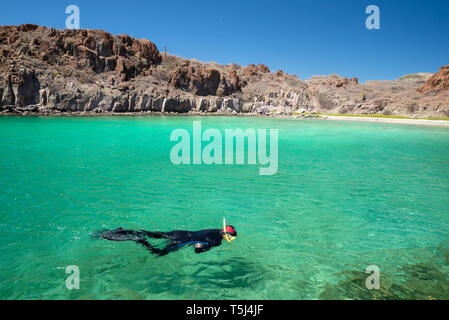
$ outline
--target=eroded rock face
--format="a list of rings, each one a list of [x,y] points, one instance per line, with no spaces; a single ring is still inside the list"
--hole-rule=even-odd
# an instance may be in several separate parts
[[[174,69],[170,75],[169,84],[176,88],[191,92],[196,95],[203,96],[211,95],[215,95],[220,84],[221,75],[218,71],[214,69],[204,68],[198,68],[187,64],[181,66]]]
[[[249,78],[253,78],[258,77],[262,74],[270,73],[270,71],[268,67],[266,65],[262,64],[257,65],[251,64],[244,68],[243,73],[244,76]]]
[[[186,113],[190,111],[191,109],[191,103],[189,99],[185,98],[177,97],[173,97],[175,98],[166,98],[163,104],[163,111],[167,112],[182,113]]]
[[[20,26],[0,26],[0,43],[8,43],[10,51],[18,51],[51,64],[67,64],[79,69],[89,69],[96,73],[111,71],[116,71],[127,80],[142,74],[152,66],[160,64],[162,60],[160,53],[154,44],[147,40],[135,39],[126,35],[114,36],[106,32],[97,30],[58,30],[32,25],[24,25]],[[24,44],[23,39],[35,38],[31,41]]]
[[[16,102],[15,95],[12,85],[12,78],[9,74],[5,80],[6,84],[6,87],[3,92],[0,105],[2,106],[6,106],[15,105],[15,100]]]
[[[25,68],[21,68],[19,72],[19,83],[17,91],[17,102],[16,100],[17,105],[22,106],[35,105],[39,104],[40,100],[40,84],[38,79],[36,78],[34,70],[29,69]]]
[[[449,65],[445,66],[442,66],[436,74],[429,78],[423,86],[418,89],[419,92],[424,93],[434,92],[449,91]]]
[[[183,113],[189,112],[222,113],[226,114],[245,113],[261,114],[273,116],[304,112],[371,114],[375,113],[428,116],[449,115],[448,65],[435,74],[414,74],[387,81],[369,81],[361,85],[356,77],[350,79],[333,74],[326,76],[316,76],[304,81],[281,70],[272,74],[269,68],[262,64],[243,67],[235,63],[227,65],[189,60],[171,55],[162,58],[154,44],[147,40],[134,39],[126,35],[114,36],[104,31],[92,30],[59,30],[32,25],[0,26],[0,73],[7,76],[0,84],[1,113],[28,114],[33,111],[46,114],[73,113],[92,113],[96,114],[154,112]]]

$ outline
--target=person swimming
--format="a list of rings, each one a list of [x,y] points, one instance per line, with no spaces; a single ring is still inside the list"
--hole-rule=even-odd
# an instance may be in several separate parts
[[[234,241],[237,236],[237,232],[234,227],[226,224],[225,219],[223,222],[224,225],[223,229],[211,229],[196,231],[188,231],[178,230],[167,232],[154,232],[142,230],[137,231],[133,230],[126,230],[122,228],[118,228],[114,230],[109,230],[103,231],[98,234],[103,239],[114,241],[134,241],[146,247],[151,253],[156,255],[159,257],[163,256],[187,246],[194,246],[197,254],[208,251],[214,247],[220,246],[223,239],[229,242]],[[148,242],[147,238],[162,239],[166,239],[166,245],[161,249],[155,247]]]

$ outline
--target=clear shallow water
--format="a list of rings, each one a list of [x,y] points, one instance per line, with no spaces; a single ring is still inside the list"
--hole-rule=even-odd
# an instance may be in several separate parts
[[[0,299],[330,299],[440,299],[449,297],[449,130],[445,128],[351,122],[212,117],[115,117],[111,118],[0,118]],[[170,161],[170,134],[174,128],[192,129],[192,121],[200,119],[204,128],[275,128],[279,129],[279,171],[275,176],[258,176],[259,165],[211,166],[202,165],[174,166]],[[201,255],[194,254],[191,247],[155,260],[143,247],[130,242],[118,243],[91,239],[90,233],[100,229],[121,227],[136,229],[157,230],[219,228],[223,216],[238,229],[239,237],[232,245],[227,244]],[[364,290],[367,265],[378,265],[381,273],[381,291]],[[70,291],[65,288],[65,266],[78,265],[81,272],[81,289]]]

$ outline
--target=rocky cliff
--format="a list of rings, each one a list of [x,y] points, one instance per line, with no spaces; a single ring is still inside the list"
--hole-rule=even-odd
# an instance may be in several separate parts
[[[32,25],[0,26],[0,114],[67,114],[160,113],[211,113],[234,114],[247,113],[273,115],[288,115],[293,113],[308,112],[368,114],[378,113],[417,116],[449,116],[449,66],[443,67],[436,75],[425,73],[408,75],[393,81],[370,81],[361,85],[356,78],[350,79],[336,75],[316,76],[304,81],[282,71],[272,72],[263,64],[242,67],[236,64],[224,65],[189,60],[170,55],[161,55],[155,45],[147,40],[132,38],[126,35],[116,36],[99,30],[59,30]]]

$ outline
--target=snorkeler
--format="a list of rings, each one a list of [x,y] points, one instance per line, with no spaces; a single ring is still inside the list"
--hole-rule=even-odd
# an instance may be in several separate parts
[[[232,226],[226,224],[225,219],[223,222],[223,229],[210,229],[198,231],[182,231],[160,232],[125,230],[121,228],[113,230],[107,230],[100,233],[99,236],[104,239],[114,241],[134,241],[146,247],[152,253],[160,257],[168,254],[168,253],[176,251],[184,247],[194,245],[196,253],[202,253],[207,251],[214,247],[221,245],[223,238],[228,242],[232,242],[236,238],[237,234],[236,229]],[[161,249],[155,247],[148,242],[146,238],[162,239],[166,239],[166,245]]]

